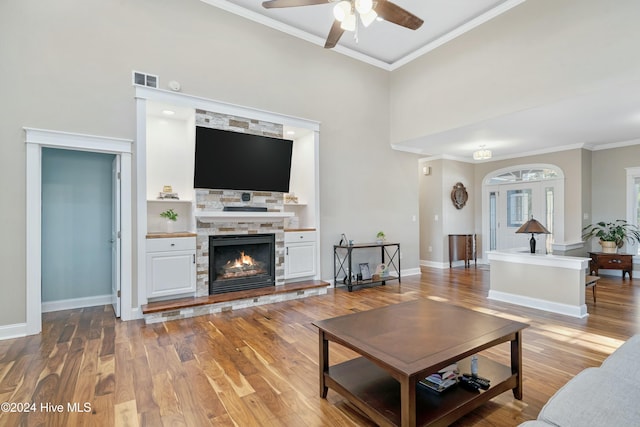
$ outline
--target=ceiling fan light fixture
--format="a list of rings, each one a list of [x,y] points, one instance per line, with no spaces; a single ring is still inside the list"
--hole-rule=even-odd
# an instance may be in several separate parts
[[[368,13],[364,14],[360,14],[360,18],[362,23],[365,27],[368,27],[371,23],[375,21],[378,16],[375,10],[371,9]]]
[[[341,1],[336,4],[333,9],[333,14],[336,20],[340,21],[338,22],[343,22],[347,15],[351,14],[351,6],[350,2],[345,0],[346,1]]]
[[[346,31],[355,31],[356,27],[356,18],[355,14],[351,13],[347,15],[346,15],[344,19],[341,24],[341,28]]]
[[[368,13],[373,10],[373,0],[355,0],[355,7],[359,14],[364,15]]]

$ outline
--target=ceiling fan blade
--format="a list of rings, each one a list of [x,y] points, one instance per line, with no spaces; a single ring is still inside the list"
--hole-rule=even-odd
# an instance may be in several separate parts
[[[328,35],[326,42],[324,47],[328,49],[335,47],[335,46],[344,32],[345,31],[341,28],[341,24],[339,21],[335,20]]]
[[[423,24],[423,20],[397,5],[387,0],[378,0],[377,4],[374,8],[378,15],[385,20],[415,31]]]
[[[320,4],[324,4],[328,3],[328,0],[271,0],[269,1],[265,1],[261,4],[265,8],[282,8],[304,6],[315,5]]]

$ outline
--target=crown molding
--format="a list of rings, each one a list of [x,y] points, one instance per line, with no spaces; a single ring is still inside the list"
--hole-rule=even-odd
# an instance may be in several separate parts
[[[225,0],[200,0],[210,5],[232,13],[258,23],[304,40],[319,46],[324,47],[325,43],[325,39],[314,35],[289,25],[244,8],[231,3]],[[331,50],[341,53],[355,59],[383,69],[387,71],[391,71],[391,65],[343,46],[338,45]]]
[[[332,50],[387,71],[392,71],[408,63],[471,30],[502,14],[526,1],[527,0],[508,0],[441,36],[418,49],[391,63],[385,62],[340,45],[335,46]],[[202,2],[245,18],[309,42],[324,48],[325,39],[263,15],[224,0],[201,0]]]

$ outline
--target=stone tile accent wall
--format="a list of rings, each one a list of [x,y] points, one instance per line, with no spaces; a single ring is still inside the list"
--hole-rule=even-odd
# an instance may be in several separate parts
[[[268,212],[278,212],[283,211],[284,206],[283,202],[284,200],[283,193],[277,192],[266,192],[262,191],[251,192],[251,200],[248,202],[244,202],[240,199],[243,192],[232,190],[216,190],[196,189],[196,209],[204,211],[222,211],[224,206],[241,206],[266,207]]]
[[[278,138],[283,138],[283,125],[274,123],[223,114],[196,109],[195,121],[196,125],[206,127],[217,129],[226,130],[242,133],[246,133]]]
[[[275,264],[276,286],[284,284],[284,219],[246,220],[240,221],[221,218],[222,219],[208,219],[207,222],[197,221],[197,287],[196,296],[205,296],[209,294],[209,279],[208,275],[209,259],[209,235],[262,234],[275,233]],[[228,190],[216,190],[196,189],[196,209],[200,211],[221,211],[226,206],[241,206],[266,207],[268,212],[279,212],[284,210],[284,193],[258,191],[250,192],[251,198],[248,203],[241,200],[242,191]],[[205,111],[197,109],[195,119],[196,125],[206,127],[231,131],[279,138],[283,138],[283,125],[279,124]]]

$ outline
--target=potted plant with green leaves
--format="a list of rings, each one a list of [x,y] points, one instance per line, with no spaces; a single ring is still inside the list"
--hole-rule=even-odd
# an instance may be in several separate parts
[[[385,241],[386,236],[384,232],[383,231],[379,231],[376,235],[376,243],[381,244]]]
[[[178,215],[173,209],[169,209],[165,211],[160,213],[160,217],[166,218],[167,233],[172,233],[173,231],[173,227],[175,223],[177,220]]]
[[[606,223],[603,221],[583,227],[583,240],[587,241],[594,237],[598,238],[602,248],[602,252],[607,253],[616,253],[618,248],[620,248],[624,245],[625,241],[629,243],[640,243],[640,230],[636,225],[628,223],[627,221],[618,219],[613,222]]]

